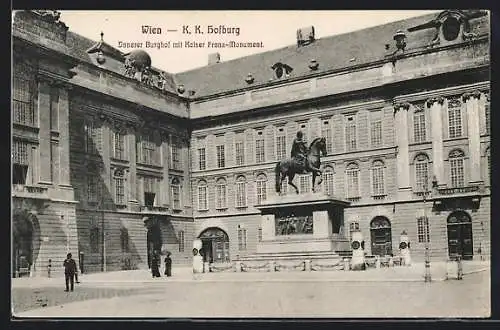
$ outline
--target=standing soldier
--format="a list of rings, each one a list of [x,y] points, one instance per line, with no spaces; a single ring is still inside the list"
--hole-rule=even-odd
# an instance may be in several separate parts
[[[76,271],[76,262],[72,258],[72,254],[68,252],[66,260],[64,260],[63,264],[65,271],[65,283],[66,287],[65,291],[68,292],[69,290],[69,283],[71,287],[70,286],[71,291],[74,291],[74,278]]]
[[[307,161],[306,157],[308,148],[305,141],[303,139],[303,135],[302,131],[298,130],[296,137],[293,142],[291,152],[291,156],[294,161],[299,165],[299,169],[301,169],[301,171],[297,171],[297,173],[301,173],[303,174],[307,173]]]

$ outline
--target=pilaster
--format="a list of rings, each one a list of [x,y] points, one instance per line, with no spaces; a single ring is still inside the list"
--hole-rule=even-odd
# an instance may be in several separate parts
[[[406,102],[402,103],[394,104],[395,128],[397,149],[397,172],[398,194],[398,199],[405,199],[410,198],[411,191],[410,178],[409,153],[408,128],[408,111],[410,104]]]
[[[59,126],[59,141],[60,155],[59,184],[61,185],[70,186],[70,143],[69,120],[69,104],[68,89],[64,86],[59,87],[59,102],[58,106]]]
[[[169,149],[170,151],[170,146],[169,142],[170,140],[170,136],[167,132],[162,132],[161,136],[162,140],[162,154],[163,160],[162,158],[163,170],[163,182],[162,187],[160,187],[161,194],[162,198],[162,206],[168,206],[170,199],[169,186],[170,188],[169,179],[170,157]]]
[[[435,175],[438,185],[445,185],[444,166],[444,161],[443,136],[442,113],[443,109],[444,99],[443,97],[435,97],[427,100],[427,105],[430,109],[431,121],[432,121],[431,128],[432,145],[433,161],[433,174]]]
[[[480,139],[480,124],[479,101],[481,94],[478,90],[471,93],[465,93],[462,98],[466,105],[467,120],[468,126],[469,159],[470,163],[469,165],[470,169],[470,184],[477,184],[481,182],[481,166],[480,162],[481,158]]]
[[[129,181],[130,179],[129,186],[129,204],[132,204],[132,206],[137,206],[138,201],[137,196],[137,168],[136,163],[137,165],[136,150],[136,131],[135,126],[129,123],[126,136],[127,140],[126,146],[128,149],[128,157],[130,164]]]
[[[45,184],[52,184],[51,175],[51,131],[50,123],[51,117],[50,118],[51,95],[51,80],[40,75],[38,85],[38,105],[39,139],[39,153],[40,165],[39,170],[40,175],[39,182]]]

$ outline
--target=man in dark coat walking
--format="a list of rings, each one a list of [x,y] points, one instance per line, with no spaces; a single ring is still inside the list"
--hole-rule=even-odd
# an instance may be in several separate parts
[[[69,290],[74,291],[74,277],[77,269],[75,260],[73,259],[72,258],[72,254],[68,252],[66,260],[64,260],[63,264],[65,271],[65,283],[66,287],[65,291],[68,292]],[[70,284],[70,289],[69,287]]]

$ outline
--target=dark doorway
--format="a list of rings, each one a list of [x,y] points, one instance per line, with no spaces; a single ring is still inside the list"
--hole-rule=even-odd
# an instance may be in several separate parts
[[[14,213],[13,218],[13,261],[14,265],[13,270],[14,271],[13,276],[18,277],[29,276],[33,260],[33,234],[34,230],[31,218],[33,216],[28,212],[24,212],[23,211]]]
[[[149,217],[144,220],[145,225],[147,228],[147,250],[148,266],[150,269],[153,254],[154,250],[160,252],[162,247],[162,235],[161,230],[160,223],[158,219],[154,217]]]
[[[385,217],[381,216],[377,216],[372,220],[370,224],[371,240],[371,251],[372,255],[384,256],[388,255],[392,255],[392,242],[391,225],[389,220]]]
[[[462,259],[469,260],[473,258],[473,244],[472,225],[471,218],[465,211],[456,211],[451,213],[447,220],[448,245],[449,257],[461,256]]]
[[[202,232],[199,237],[202,242],[202,253],[204,262],[217,263],[230,262],[229,253],[229,238],[226,232],[220,229],[221,228],[209,228]]]

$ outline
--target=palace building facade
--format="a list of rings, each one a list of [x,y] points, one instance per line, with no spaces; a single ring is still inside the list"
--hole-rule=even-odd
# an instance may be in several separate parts
[[[68,250],[77,256],[82,272],[147,268],[152,250],[170,250],[174,264],[191,264],[193,239],[201,238],[207,262],[226,262],[254,254],[262,233],[259,204],[277,197],[275,168],[278,161],[289,157],[294,135],[301,129],[308,143],[318,136],[327,138],[327,155],[321,158],[323,175],[322,193],[347,202],[339,230],[348,237],[352,230],[362,230],[368,255],[399,255],[399,237],[403,231],[409,236],[413,258],[422,261],[427,242],[433,259],[442,260],[457,254],[466,259],[488,258],[490,254],[490,28],[488,12],[477,10],[447,10],[440,13],[422,16],[340,35],[316,39],[314,26],[297,30],[297,44],[225,62],[216,54],[210,56],[208,66],[172,75],[152,66],[150,55],[141,49],[124,54],[103,41],[92,41],[68,30],[56,11],[17,11],[13,22],[12,151],[13,184],[12,189],[13,276],[32,275],[47,276],[49,270],[59,272]],[[312,188],[310,174],[295,177],[301,194],[309,194]],[[296,194],[285,182],[281,194]]]

